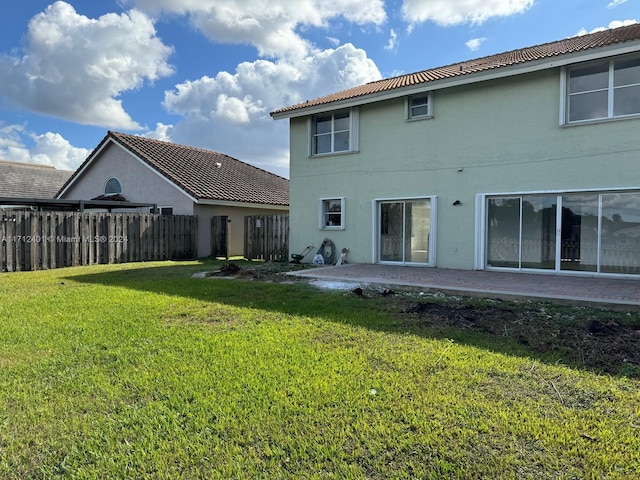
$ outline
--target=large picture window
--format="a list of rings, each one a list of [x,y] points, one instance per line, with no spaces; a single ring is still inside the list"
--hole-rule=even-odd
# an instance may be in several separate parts
[[[640,57],[612,60],[573,67],[567,70],[566,122],[570,123],[624,117],[634,115],[640,115]]]
[[[557,271],[628,274],[640,274],[640,192],[580,193],[523,195],[487,198],[486,263],[488,267],[553,270]]]
[[[357,109],[351,109],[343,111],[318,115],[312,118],[311,151],[311,155],[320,155],[353,151],[357,150]]]

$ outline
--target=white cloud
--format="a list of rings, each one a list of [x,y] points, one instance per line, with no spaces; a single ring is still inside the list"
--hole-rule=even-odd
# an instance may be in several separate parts
[[[49,164],[59,169],[68,170],[75,170],[87,157],[90,153],[90,150],[72,146],[69,141],[63,138],[60,134],[48,132],[47,133],[33,136],[36,145],[31,149],[31,161],[35,163]]]
[[[7,160],[28,163],[50,165],[61,170],[74,170],[90,155],[90,150],[73,146],[59,134],[49,132],[39,135],[27,131],[22,125],[6,125],[0,127],[0,158]]]
[[[616,7],[624,3],[626,3],[627,0],[612,0],[607,6],[607,8],[611,9]]]
[[[400,69],[396,70],[393,70],[385,74],[386,79],[387,78],[391,78],[401,76],[406,74],[407,73],[403,70],[398,70]]]
[[[638,23],[635,19],[622,20],[624,21],[615,20],[609,23],[608,27],[597,27],[589,31],[587,31],[584,27],[579,30],[574,36],[580,36],[592,33],[594,33],[610,29],[631,25]]]
[[[150,131],[141,135],[145,137],[163,141],[170,141],[173,129],[173,125],[168,125],[158,122],[154,131]]]
[[[264,168],[286,176],[283,164],[288,157],[288,123],[283,121],[276,122],[271,119],[269,112],[279,108],[381,78],[379,70],[366,53],[350,44],[345,44],[336,49],[329,49],[295,62],[283,59],[276,61],[259,60],[240,64],[234,73],[220,72],[214,77],[205,76],[197,80],[183,82],[165,94],[164,106],[170,113],[182,115],[184,119],[171,130],[172,141],[218,150],[243,160],[250,159]]]
[[[30,159],[30,155],[28,150],[24,145],[21,138],[24,132],[24,126],[18,125],[4,125],[0,124],[0,159],[4,160],[29,163]]]
[[[387,50],[391,51],[395,51],[395,50],[397,46],[397,34],[395,30],[391,28],[390,32],[390,36],[389,40],[387,44],[384,48]]]
[[[126,1],[155,16],[162,12],[170,14],[188,15],[194,26],[215,42],[251,44],[255,46],[262,57],[288,57],[303,58],[314,51],[314,47],[297,33],[297,29],[303,26],[324,27],[330,19],[340,17],[357,24],[373,23],[380,26],[387,19],[383,0],[334,0],[330,2],[323,0],[270,0],[267,5],[264,0],[128,0]]]
[[[443,26],[448,26],[460,24],[480,24],[493,17],[504,17],[524,12],[534,4],[534,0],[403,0],[402,12],[405,20],[411,23],[417,23],[432,21]]]
[[[168,111],[192,118],[206,119],[219,118],[238,124],[244,124],[259,119],[268,119],[271,110],[302,101],[306,98],[312,98],[379,79],[380,73],[373,61],[367,57],[366,52],[348,43],[336,49],[324,50],[299,62],[258,60],[254,62],[244,62],[238,65],[235,74],[223,72],[218,73],[215,78],[205,76],[198,80],[185,82],[176,86],[175,90],[166,93],[164,104]]]
[[[482,38],[475,38],[468,41],[465,44],[469,50],[473,51],[477,51],[481,45],[486,39],[485,37],[480,37]]]
[[[58,1],[30,20],[23,56],[0,57],[0,94],[16,105],[29,110],[79,123],[126,129],[141,128],[123,108],[119,95],[124,92],[142,87],[145,81],[152,81],[172,73],[172,68],[166,61],[173,50],[157,39],[153,22],[144,14],[135,10],[121,14],[107,14],[95,20],[78,14],[70,4]]]

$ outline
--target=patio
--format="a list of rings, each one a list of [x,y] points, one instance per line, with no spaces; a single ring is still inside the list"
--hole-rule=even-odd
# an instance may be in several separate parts
[[[491,271],[478,271],[370,264],[349,264],[347,265],[322,267],[289,273],[293,275],[324,280],[352,282],[364,285],[392,286],[396,285],[446,293],[497,298],[525,299],[607,306],[629,307],[640,306],[640,279],[630,278],[595,277],[572,275],[550,275],[530,273],[518,273]]]

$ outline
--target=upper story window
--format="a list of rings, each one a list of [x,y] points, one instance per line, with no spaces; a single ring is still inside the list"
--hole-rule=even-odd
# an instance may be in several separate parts
[[[311,155],[319,155],[346,152],[352,152],[357,150],[357,109],[351,109],[342,111],[317,115],[311,118]]]
[[[625,117],[640,114],[640,58],[626,58],[604,61],[567,69],[567,90],[566,123]]]
[[[114,195],[122,193],[122,190],[121,185],[118,179],[114,177],[110,177],[107,181],[105,185],[104,194],[107,195]]]
[[[424,93],[426,94],[415,95],[407,98],[407,117],[409,120],[429,118],[432,116],[431,109],[431,93]]]

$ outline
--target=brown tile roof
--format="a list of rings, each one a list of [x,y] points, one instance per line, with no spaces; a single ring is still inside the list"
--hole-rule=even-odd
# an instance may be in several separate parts
[[[481,72],[559,56],[640,39],[640,23],[627,26],[570,38],[466,61],[369,83],[274,111],[270,114],[273,116],[303,109],[390,91],[395,89],[463,76]]]
[[[58,170],[51,166],[26,163],[22,163],[0,160],[0,197],[35,198],[53,198],[62,185],[70,178],[73,172],[64,170]]]
[[[60,190],[59,194],[70,184],[107,141],[113,141],[121,145],[190,195],[200,200],[215,200],[267,205],[288,206],[289,200],[289,180],[221,153],[138,136],[109,131],[102,141],[77,170],[69,181]]]

